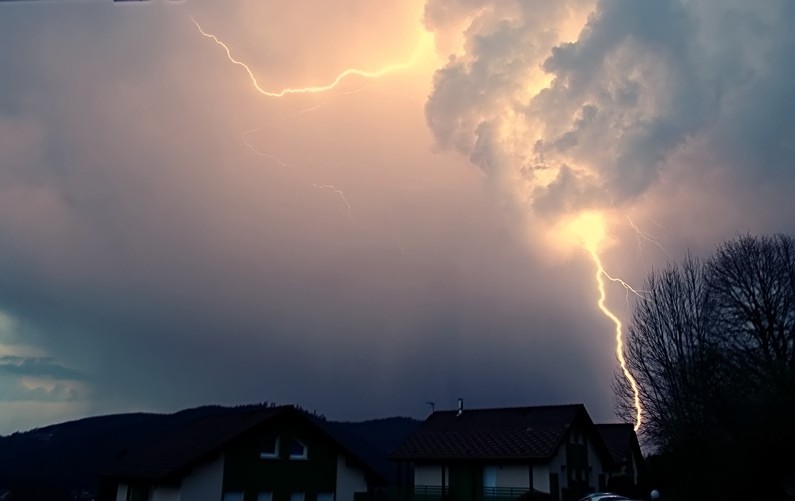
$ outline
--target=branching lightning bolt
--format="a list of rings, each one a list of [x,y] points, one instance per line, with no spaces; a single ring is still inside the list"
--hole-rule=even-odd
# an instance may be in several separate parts
[[[340,73],[328,84],[283,89],[278,91],[270,91],[263,88],[259,83],[255,75],[248,65],[233,56],[229,47],[216,36],[205,31],[195,19],[191,17],[192,21],[203,36],[207,37],[223,48],[230,62],[243,68],[247,73],[252,84],[257,91],[265,96],[278,98],[294,94],[305,94],[326,92],[335,88],[345,79],[351,76],[356,76],[367,79],[376,79],[392,73],[406,70],[413,66],[422,54],[422,45],[420,45],[408,61],[401,63],[387,65],[379,69],[371,71],[352,68],[348,68]]]
[[[615,353],[624,376],[631,388],[633,395],[633,403],[635,410],[635,420],[634,427],[636,431],[641,427],[643,411],[640,400],[640,395],[638,383],[628,368],[624,353],[623,326],[621,320],[608,307],[606,303],[607,296],[605,279],[620,284],[628,293],[632,293],[645,300],[642,292],[635,289],[621,279],[613,277],[606,271],[600,256],[599,245],[605,238],[604,221],[601,215],[595,214],[584,214],[572,223],[571,228],[579,238],[584,248],[589,254],[595,265],[595,279],[598,293],[597,308],[615,325]]]
[[[643,259],[643,240],[651,243],[657,247],[671,260],[673,259],[669,252],[664,247],[657,237],[641,230],[627,214],[627,219],[631,227],[634,231],[636,235],[638,250],[638,252]]]
[[[352,206],[342,190],[337,187],[337,186],[329,184],[313,184],[313,187],[323,190],[330,190],[336,193],[343,202],[347,208],[347,214],[349,221],[355,225],[365,229],[370,229],[358,222],[353,216],[353,210]],[[394,239],[402,255],[406,255],[405,249],[399,236],[395,235],[387,235],[382,232],[382,236]]]
[[[255,146],[245,139],[246,133],[244,133],[243,136],[244,137],[243,141],[246,146],[253,152],[257,155],[263,157],[270,159],[278,164],[282,167],[287,167],[290,165],[286,162],[285,162],[278,157],[274,155],[258,150]]]
[[[358,226],[360,224],[354,220],[352,216],[352,207],[345,195],[344,192],[335,186],[330,184],[314,184],[313,182],[313,186],[318,189],[325,190],[331,190],[335,192],[340,198],[344,203],[347,208],[347,212],[349,220]]]
[[[644,290],[636,289],[623,280],[619,278],[612,276],[603,269],[603,276],[609,280],[616,283],[620,284],[626,291],[626,295],[627,303],[629,302],[629,295],[630,293],[634,295],[643,300],[647,299],[645,295],[648,291]]]
[[[387,65],[379,69],[371,71],[352,68],[347,69],[340,73],[329,84],[292,88],[286,88],[279,91],[268,91],[260,85],[255,74],[246,63],[234,57],[230,48],[216,36],[204,30],[200,24],[191,16],[191,20],[201,34],[223,48],[229,61],[245,70],[255,90],[261,94],[269,97],[280,98],[291,95],[323,93],[335,89],[341,82],[349,77],[356,76],[366,79],[376,79],[394,73],[406,70],[413,66],[420,58],[427,47],[423,42],[427,41],[431,35],[420,39],[416,49],[410,59],[406,62]],[[260,150],[247,140],[247,136],[263,130],[265,125],[242,133],[244,144],[256,155],[270,159],[283,167],[287,167],[288,163],[274,155]],[[352,206],[342,190],[331,184],[311,184],[317,189],[334,191],[346,206],[348,219],[354,224],[362,228],[369,229],[354,219]],[[365,85],[354,89],[334,94],[330,97],[356,94],[366,90],[371,85]],[[302,110],[295,114],[299,115],[313,111],[324,105],[328,100],[324,100],[318,104]],[[396,235],[389,236],[396,241],[402,255],[406,255],[401,239]]]
[[[265,152],[254,146],[247,138],[249,135],[263,131],[269,125],[263,125],[252,129],[242,132],[243,142],[249,149],[257,155],[271,160],[283,167],[287,167],[290,165],[277,156],[273,154]],[[329,100],[327,99],[315,105],[301,110],[295,113],[296,116],[302,115],[316,110],[325,105]],[[363,91],[370,87],[370,85],[366,85],[352,90],[333,94],[331,97],[336,97],[355,94]],[[275,127],[275,124],[270,125]]]
[[[640,428],[642,421],[642,407],[640,401],[639,390],[637,382],[629,370],[623,352],[623,328],[622,323],[618,317],[606,306],[606,299],[605,276],[610,280],[619,282],[629,290],[635,290],[628,286],[621,280],[612,278],[606,271],[603,265],[596,246],[587,249],[595,263],[596,269],[595,277],[599,294],[597,303],[600,311],[614,323],[615,327],[616,356],[618,359],[621,369],[633,392],[633,401],[636,413],[635,417],[634,430],[636,431]]]

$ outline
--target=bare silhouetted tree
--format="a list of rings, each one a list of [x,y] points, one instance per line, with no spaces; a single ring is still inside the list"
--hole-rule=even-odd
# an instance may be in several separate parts
[[[722,245],[707,266],[707,281],[714,297],[719,314],[717,327],[728,352],[732,354],[732,361],[736,370],[742,371],[749,382],[759,390],[785,382],[795,366],[795,242],[790,236],[776,235],[772,237],[744,236]]]
[[[626,334],[625,355],[629,369],[638,381],[644,418],[641,436],[646,444],[675,459],[669,463],[675,466],[682,500],[689,494],[712,497],[761,496],[765,499],[783,498],[793,465],[791,450],[795,443],[795,434],[790,423],[795,415],[795,241],[786,235],[760,236],[740,236],[718,247],[714,255],[703,261],[689,255],[679,264],[670,264],[663,271],[652,271],[646,282],[646,298],[637,302]],[[614,385],[620,415],[630,420],[634,411],[631,390],[622,375],[617,373]],[[778,456],[787,458],[773,462],[759,459]]]
[[[626,335],[625,355],[629,369],[637,381],[644,414],[643,436],[647,443],[658,448],[672,448],[696,438],[704,421],[709,419],[707,406],[713,386],[706,383],[721,362],[717,352],[714,328],[716,309],[710,296],[705,277],[705,266],[695,257],[688,255],[681,265],[670,265],[662,271],[653,271],[649,276],[644,287],[647,292],[644,300],[638,302]],[[631,416],[635,410],[630,389],[622,375],[616,377],[615,390],[619,396],[618,403],[625,416]]]

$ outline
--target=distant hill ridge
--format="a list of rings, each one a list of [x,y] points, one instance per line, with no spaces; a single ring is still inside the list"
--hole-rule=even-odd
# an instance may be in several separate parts
[[[138,412],[89,417],[47,426],[0,437],[0,495],[9,491],[14,499],[47,499],[53,501],[79,498],[81,492],[88,494],[95,493],[98,487],[97,474],[118,456],[144,442],[165,435],[202,418],[245,408],[263,407],[270,404],[253,404],[230,407],[217,405],[208,405],[166,414]],[[388,478],[393,475],[386,456],[419,425],[420,421],[406,417],[392,417],[355,422],[331,421],[320,415],[301,409],[337,439],[359,455]]]

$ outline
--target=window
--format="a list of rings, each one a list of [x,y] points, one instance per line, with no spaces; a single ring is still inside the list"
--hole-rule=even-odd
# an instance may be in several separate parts
[[[266,436],[262,441],[260,452],[260,458],[278,458],[279,452],[279,440],[278,436]]]
[[[273,496],[273,492],[259,492],[257,496],[257,501],[272,501]]]
[[[225,492],[223,495],[223,501],[243,501],[244,499],[244,493],[242,492]]]
[[[292,493],[290,497],[290,501],[304,501],[305,496],[304,492],[295,492],[297,493]]]
[[[291,439],[289,451],[289,455],[290,459],[307,459],[307,448],[305,444],[296,439]]]
[[[334,494],[332,493],[318,493],[316,499],[316,501],[334,501]]]

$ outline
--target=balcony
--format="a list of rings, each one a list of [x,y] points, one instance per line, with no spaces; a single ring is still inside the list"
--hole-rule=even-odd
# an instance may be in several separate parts
[[[449,486],[445,486],[444,489],[440,486],[420,485],[416,485],[413,490],[412,497],[411,496],[412,501],[433,501],[445,499],[453,499],[451,495],[451,490]]]
[[[529,492],[528,488],[491,487],[484,487],[482,497],[483,501],[515,501],[523,495]]]
[[[485,487],[477,493],[467,493],[464,495],[457,495],[456,491],[447,486],[443,490],[441,486],[421,485],[416,485],[408,499],[411,501],[437,501],[446,500],[469,499],[476,501],[515,501],[528,492],[528,488],[489,487]]]

